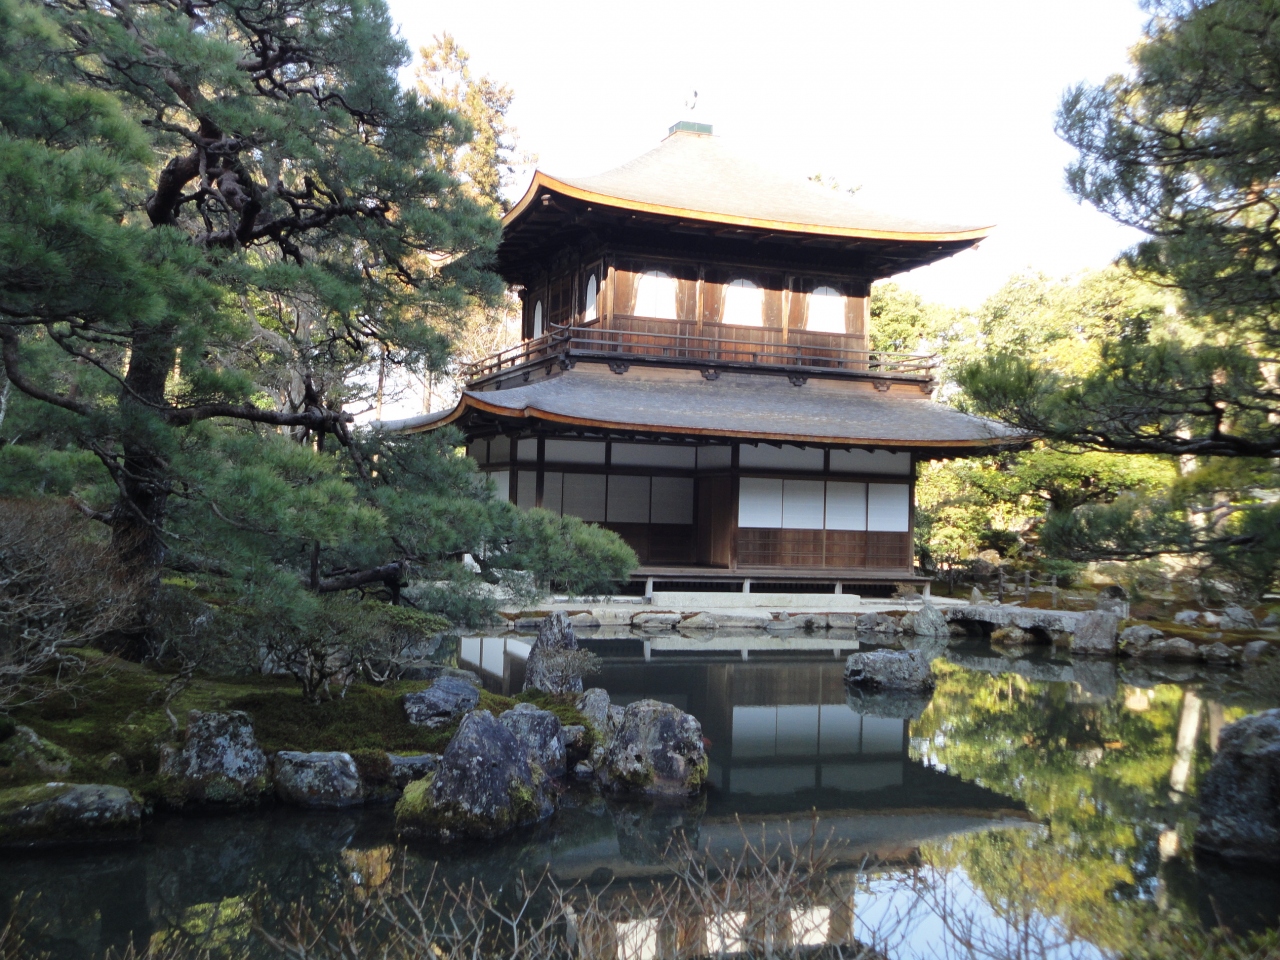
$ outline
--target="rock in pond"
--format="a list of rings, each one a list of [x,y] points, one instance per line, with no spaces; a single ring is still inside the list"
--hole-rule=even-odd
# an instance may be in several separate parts
[[[341,752],[311,752],[281,751],[275,754],[273,764],[276,795],[283,802],[310,808],[341,808],[359,805],[363,802],[362,783],[356,763],[349,753]]]
[[[143,808],[125,788],[119,786],[53,782],[0,791],[0,847],[22,847],[140,839]]]
[[[448,726],[479,705],[480,693],[476,686],[456,676],[442,676],[424,690],[404,695],[402,701],[409,724],[435,729]]]
[[[1207,663],[1219,665],[1234,665],[1237,661],[1237,654],[1232,648],[1220,642],[1216,642],[1200,649],[1200,657]]]
[[[537,637],[528,654],[523,690],[535,689],[554,694],[581,693],[583,689],[581,673],[575,669],[574,656],[578,648],[574,632],[565,613],[555,612],[542,620],[538,627]]]
[[[1077,623],[1070,642],[1070,651],[1075,654],[1098,655],[1114,655],[1116,651],[1117,630],[1119,619],[1115,613],[1096,610],[1084,614]]]
[[[918,637],[928,637],[945,638],[950,636],[950,625],[941,610],[933,605],[926,598],[923,602],[921,609],[907,614],[902,618],[901,625],[904,632],[911,633]]]
[[[443,754],[437,771],[409,784],[395,809],[397,830],[405,837],[431,839],[446,842],[459,839],[490,839],[550,816],[554,811],[554,798],[545,772],[529,763],[526,749],[503,723],[484,710],[469,713]]]
[[[918,650],[893,651],[887,650],[852,653],[845,663],[845,680],[848,684],[879,689],[927,691],[933,689],[936,681],[932,671],[930,657]]]
[[[1265,657],[1272,652],[1272,646],[1268,641],[1262,640],[1256,640],[1245,644],[1242,651],[1242,659],[1246,662],[1255,662]]]
[[[22,725],[14,725],[9,736],[0,741],[0,770],[12,773],[24,773],[47,777],[65,776],[70,770],[72,758],[66,750],[41,737],[30,728]]]
[[[604,787],[613,792],[654,796],[687,797],[700,792],[707,775],[708,763],[700,724],[695,717],[671,705],[652,700],[640,700],[627,706],[607,748],[597,773]]]
[[[1234,859],[1280,862],[1280,709],[1273,709],[1241,719],[1223,728],[1220,735],[1218,751],[1200,789],[1201,815],[1195,841],[1198,848]]]
[[[169,798],[177,807],[190,803],[223,806],[231,808],[256,804],[271,789],[267,757],[258,745],[249,716],[242,711],[210,712],[190,710],[182,749],[169,747],[161,754],[161,774],[170,780]]]
[[[566,772],[566,754],[560,719],[550,712],[527,703],[521,703],[500,715],[499,720],[514,736],[525,750],[529,761],[540,766],[547,775],[553,778],[562,778]]]
[[[1190,662],[1200,660],[1200,652],[1198,647],[1192,642],[1180,637],[1175,637],[1164,639],[1157,639],[1142,645],[1131,647],[1130,652],[1133,657],[1141,659],[1147,659]]]

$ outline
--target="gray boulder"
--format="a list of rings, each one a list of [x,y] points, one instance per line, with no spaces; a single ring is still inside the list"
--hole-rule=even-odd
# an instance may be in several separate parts
[[[490,839],[551,816],[555,809],[554,798],[544,771],[529,762],[527,750],[509,729],[486,711],[473,711],[464,718],[458,732],[446,749],[435,772],[408,785],[395,809],[397,830],[401,835],[447,842],[459,839]]]
[[[1237,662],[1236,651],[1221,642],[1217,642],[1199,649],[1201,659],[1208,663],[1220,665],[1231,665]]]
[[[562,726],[558,717],[531,704],[521,703],[501,715],[498,720],[510,731],[525,750],[529,762],[539,765],[546,774],[553,778],[562,778],[566,772],[566,751],[562,736]]]
[[[1218,751],[1200,789],[1200,819],[1195,838],[1197,847],[1229,858],[1280,863],[1280,708],[1243,718],[1223,728],[1220,735]]]
[[[590,688],[576,702],[576,708],[586,718],[592,729],[593,737],[593,745],[588,756],[584,758],[593,770],[599,768],[603,762],[607,749],[621,719],[621,710],[612,706],[608,693],[603,688]]]
[[[1280,613],[1272,611],[1260,622],[1260,627],[1265,628],[1273,628],[1280,627]]]
[[[257,804],[271,789],[267,757],[258,744],[249,716],[242,711],[210,712],[190,710],[182,749],[169,748],[162,753],[160,774],[170,780],[171,787],[167,792],[172,802],[179,806],[191,803],[237,808]]]
[[[274,755],[273,766],[276,795],[283,802],[310,808],[342,808],[360,805],[364,800],[359,770],[350,754],[342,752],[310,752],[280,751]]]
[[[1116,614],[1100,610],[1096,610],[1084,614],[1077,623],[1070,642],[1070,651],[1075,654],[1096,655],[1115,655],[1118,621]]]
[[[0,847],[23,847],[140,839],[143,808],[126,789],[118,786],[53,782],[0,791]]]
[[[388,755],[391,766],[391,782],[402,791],[411,781],[421,779],[434,772],[438,766],[441,758],[440,754],[429,753],[414,755],[400,755],[392,754]]]
[[[576,638],[567,616],[562,612],[556,612],[546,617],[540,622],[536,639],[527,658],[523,690],[535,689],[554,694],[581,693],[583,689],[581,674],[574,667],[572,652],[578,649]]]
[[[628,705],[607,748],[598,774],[604,787],[615,793],[678,797],[692,796],[702,789],[708,770],[708,762],[700,724],[695,717],[671,705],[652,700],[640,700]]]
[[[903,632],[903,628],[900,622],[893,617],[882,613],[866,613],[857,618],[856,629],[860,632],[890,634],[899,634]]]
[[[1219,625],[1220,629],[1258,629],[1258,624],[1252,612],[1240,606],[1228,606],[1223,612]]]
[[[1134,648],[1131,655],[1136,658],[1143,659],[1190,662],[1200,660],[1200,652],[1198,646],[1183,638],[1176,637],[1164,639],[1154,640],[1146,644]]]
[[[588,729],[585,725],[578,724],[574,725],[561,726],[561,740],[564,746],[566,766],[570,768],[587,759],[590,753],[591,738]]]
[[[1165,637],[1164,632],[1158,629],[1145,624],[1138,624],[1126,628],[1119,634],[1119,639],[1122,646],[1133,644],[1141,645]]]
[[[32,774],[44,777],[54,778],[67,775],[71,768],[72,757],[66,750],[41,737],[31,728],[21,725],[12,727],[12,733],[0,742],[0,770],[12,774]]]
[[[450,725],[478,706],[481,692],[472,684],[458,677],[445,675],[435,680],[428,689],[404,695],[402,701],[408,721],[412,725],[436,729]]]
[[[1189,609],[1181,611],[1175,614],[1174,621],[1182,625],[1193,625],[1197,623],[1203,618],[1199,611]]]
[[[920,610],[908,613],[902,618],[901,625],[904,632],[913,634],[918,637],[927,637],[944,638],[950,636],[950,627],[944,614],[926,599],[923,603]]]
[[[932,671],[930,658],[920,650],[895,651],[880,650],[854,653],[848,657],[845,667],[845,682],[854,686],[891,690],[929,691],[934,688],[936,681]]]
[[[1272,649],[1272,644],[1265,640],[1256,640],[1245,644],[1242,650],[1242,659],[1246,662],[1255,662],[1271,653]]]

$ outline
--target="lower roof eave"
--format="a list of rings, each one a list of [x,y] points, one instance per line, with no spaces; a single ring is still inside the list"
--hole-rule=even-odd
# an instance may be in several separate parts
[[[1023,447],[1034,439],[1027,436],[964,439],[896,438],[723,429],[624,422],[581,416],[571,416],[530,406],[517,409],[486,402],[473,395],[465,394],[453,410],[399,421],[387,421],[374,425],[389,432],[413,433],[434,430],[453,424],[460,426],[468,414],[483,414],[519,429],[521,425],[538,424],[572,428],[605,434],[628,434],[669,437],[677,436],[713,440],[744,440],[803,445],[839,446],[908,450],[927,457],[958,457],[983,455]]]

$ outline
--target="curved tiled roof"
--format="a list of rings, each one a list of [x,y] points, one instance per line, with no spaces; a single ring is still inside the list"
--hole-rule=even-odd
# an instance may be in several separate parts
[[[472,411],[513,419],[535,419],[597,429],[682,434],[775,441],[962,450],[983,449],[1019,443],[1024,439],[1008,427],[920,398],[892,392],[919,389],[907,384],[881,394],[866,384],[849,385],[813,380],[798,388],[784,378],[741,373],[722,373],[717,380],[705,380],[697,370],[657,377],[612,374],[605,366],[581,364],[563,374],[505,389],[464,392],[453,410],[374,425],[391,432],[416,432],[444,426]]]
[[[678,130],[649,152],[613,170],[592,177],[563,179],[538,171],[521,201],[507,215],[503,223],[512,224],[542,191],[550,190],[589,202],[626,209],[739,226],[853,238],[924,241],[976,241],[986,236],[991,228],[923,222],[873,211],[855,198],[809,182],[781,176],[731,152],[717,137]]]

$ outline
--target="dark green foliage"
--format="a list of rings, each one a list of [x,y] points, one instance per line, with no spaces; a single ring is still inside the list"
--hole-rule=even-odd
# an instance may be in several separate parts
[[[571,516],[562,516],[540,509],[533,509],[520,514],[511,553],[511,562],[534,575],[539,582],[571,594],[598,594],[608,592],[616,582],[628,575],[638,564],[635,553],[614,534]]]
[[[1168,490],[1092,505],[1054,517],[1044,530],[1046,542],[1070,558],[1134,559],[1176,553],[1193,559],[1206,582],[1225,582],[1250,597],[1273,586],[1280,571],[1280,511],[1273,493],[1280,488],[1280,393],[1273,368],[1280,343],[1280,234],[1274,214],[1280,195],[1275,173],[1280,159],[1280,42],[1280,5],[1250,0],[1150,0],[1145,41],[1134,47],[1130,74],[1069,91],[1059,115],[1059,133],[1080,152],[1068,171],[1068,185],[1079,198],[1148,236],[1122,258],[1130,274],[1168,288],[1180,297],[1161,313],[1140,310],[1111,337],[1098,339],[1096,362],[1074,366],[1001,343],[958,370],[957,379],[975,409],[1058,443],[1102,451],[1179,456],[1185,476]]]
[[[483,80],[483,149],[468,148],[474,125],[450,106],[401,87],[400,72],[410,59],[382,0],[321,4],[284,0],[218,0],[194,5],[142,0],[120,7],[0,0],[0,392],[0,486],[8,495],[68,497],[110,529],[115,554],[150,585],[151,646],[198,633],[199,611],[174,591],[193,590],[241,635],[315,636],[331,611],[316,596],[350,592],[396,603],[408,582],[447,583],[437,607],[472,622],[493,609],[489,585],[461,573],[466,552],[509,567],[514,542],[537,561],[540,581],[602,583],[556,553],[560,542],[540,550],[511,505],[493,500],[453,435],[382,437],[353,430],[353,413],[371,405],[367,372],[379,363],[420,373],[448,364],[451,334],[498,303],[502,284],[489,267],[500,226],[484,165],[504,163],[503,118],[510,94]],[[575,536],[589,567],[618,576],[620,541],[601,533]],[[473,98],[468,73],[446,99],[470,116]],[[351,636],[360,631],[338,616],[329,632]],[[324,683],[307,668],[309,697]]]

